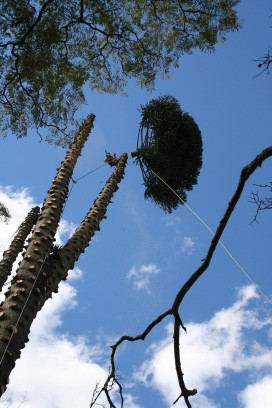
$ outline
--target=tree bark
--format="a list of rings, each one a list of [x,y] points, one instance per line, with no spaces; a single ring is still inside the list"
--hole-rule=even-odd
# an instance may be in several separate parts
[[[123,153],[121,156],[114,172],[108,180],[105,186],[102,190],[78,228],[64,246],[59,252],[57,258],[53,259],[51,258],[44,266],[42,272],[48,276],[47,284],[46,299],[52,295],[52,292],[57,292],[60,281],[67,279],[68,271],[74,268],[74,264],[82,253],[84,253],[96,231],[100,231],[100,223],[106,216],[107,209],[115,192],[119,189],[118,185],[124,177],[126,163],[128,158],[127,153]]]
[[[6,300],[1,304],[0,311],[0,396],[5,391],[8,381],[9,375],[15,364],[16,359],[20,357],[20,353],[25,344],[28,340],[28,334],[33,321],[44,302],[44,298],[47,293],[47,276],[43,275],[45,284],[41,287],[37,286],[41,272],[42,267],[50,251],[62,212],[63,207],[68,191],[68,187],[74,167],[92,127],[95,116],[89,115],[77,133],[76,136],[58,170],[52,185],[44,202],[41,213],[38,219],[25,254],[9,289],[5,294]]]
[[[29,212],[25,220],[21,224],[18,229],[18,231],[15,237],[12,241],[10,245],[9,249],[4,252],[2,259],[0,263],[0,292],[2,289],[4,284],[11,273],[13,264],[15,261],[19,253],[22,252],[25,241],[27,237],[30,233],[33,227],[37,221],[40,209],[37,205]]]

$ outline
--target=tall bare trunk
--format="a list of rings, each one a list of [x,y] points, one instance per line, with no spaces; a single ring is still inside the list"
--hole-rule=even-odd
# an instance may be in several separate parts
[[[39,278],[42,267],[50,251],[62,212],[63,205],[67,196],[69,183],[71,178],[74,167],[86,140],[93,125],[94,115],[89,115],[79,130],[76,136],[58,170],[56,176],[45,200],[39,217],[22,261],[10,288],[5,294],[6,298],[0,308],[0,391],[1,395],[5,391],[9,375],[15,364],[16,359],[20,357],[20,351],[28,340],[28,334],[30,330],[30,326],[42,304],[44,303],[43,299],[48,289],[46,284],[41,288],[36,285]]]
[[[33,227],[37,221],[40,209],[37,205],[30,211],[25,219],[21,224],[18,229],[18,231],[11,243],[9,249],[4,252],[2,259],[0,263],[0,292],[4,284],[11,273],[13,264],[17,258],[18,254],[22,252],[25,241],[27,237],[30,233]]]

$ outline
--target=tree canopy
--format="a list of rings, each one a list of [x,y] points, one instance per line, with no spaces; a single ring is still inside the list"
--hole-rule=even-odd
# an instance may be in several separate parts
[[[142,171],[145,188],[145,198],[149,199],[156,203],[166,212],[170,212],[178,206],[182,202],[154,175],[153,171],[157,173],[161,178],[173,188],[183,201],[186,201],[186,191],[190,191],[197,182],[197,178],[199,174],[202,163],[202,139],[200,130],[194,120],[189,114],[182,111],[178,102],[173,96],[165,96],[150,101],[147,105],[141,107],[141,111],[142,119],[140,125],[136,155],[136,163],[140,165]]]
[[[25,136],[29,128],[34,127],[38,131],[46,126],[50,131],[47,140],[60,144],[65,143],[73,134],[68,137],[68,131],[75,121],[75,112],[85,101],[83,86],[88,83],[91,90],[114,93],[118,92],[124,88],[128,79],[134,76],[140,85],[151,89],[158,73],[163,76],[168,75],[171,66],[177,66],[180,56],[197,48],[203,51],[213,51],[216,43],[224,40],[227,32],[239,29],[240,23],[234,8],[240,0],[98,0],[5,0],[0,3],[0,77],[0,125],[3,136],[10,130],[19,137]]]

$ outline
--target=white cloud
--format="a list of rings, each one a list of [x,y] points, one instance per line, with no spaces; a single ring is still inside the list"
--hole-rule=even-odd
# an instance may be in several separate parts
[[[0,259],[3,252],[8,249],[9,246],[16,233],[17,229],[24,220],[31,209],[37,205],[34,201],[33,197],[30,194],[29,189],[25,188],[21,189],[17,189],[12,186],[8,186],[6,187],[0,186],[0,202],[3,202],[7,207],[11,215],[10,223],[5,223],[0,218]],[[19,255],[13,265],[14,272],[18,266],[18,263],[21,258],[21,255]],[[11,276],[4,285],[4,289],[8,288]],[[0,295],[1,301],[4,295]]]
[[[0,202],[3,202],[6,206],[11,214],[11,218],[8,224],[4,223],[0,218],[0,242],[1,252],[7,248],[10,242],[7,242],[15,232],[20,224],[22,223],[26,216],[29,211],[35,206],[34,199],[30,195],[29,190],[26,188],[18,190],[11,186],[6,187],[0,186]]]
[[[205,408],[217,407],[216,403],[205,396],[205,392],[215,392],[221,385],[225,385],[227,376],[246,372],[250,382],[256,380],[257,376],[272,375],[272,354],[271,347],[267,347],[253,340],[253,333],[271,326],[272,318],[260,317],[257,309],[249,309],[249,301],[258,297],[253,287],[249,286],[239,292],[237,301],[229,308],[220,310],[208,321],[201,323],[187,323],[187,334],[181,334],[181,358],[186,386],[190,389],[197,388],[199,393],[192,400],[194,408],[205,406]],[[167,337],[160,342],[153,344],[149,351],[151,358],[145,361],[134,377],[139,380],[159,390],[168,404],[172,404],[179,394],[178,384],[174,367],[173,346],[173,327],[171,323],[167,328]],[[241,395],[244,401],[248,401],[248,396],[258,392],[261,387],[267,387],[267,381],[259,381],[259,387],[250,386]],[[244,402],[246,408],[255,408],[255,405],[248,405]],[[248,330],[252,334],[247,338]]]
[[[29,189],[25,188],[21,189],[17,189],[12,186],[8,186],[6,187],[0,186],[0,202],[3,202],[6,206],[11,214],[11,218],[8,224],[0,219],[0,223],[1,227],[0,232],[0,245],[1,251],[5,250],[10,243],[10,239],[16,231],[19,226],[24,220],[31,209],[37,205],[41,206],[41,204],[35,203],[34,198],[30,194]],[[64,219],[62,219],[58,228],[56,235],[56,244],[61,245],[65,244],[64,240],[69,239],[74,232],[77,227],[75,224],[71,223]]]
[[[77,227],[74,223],[70,223],[66,220],[65,219],[61,219],[56,235],[56,244],[60,245],[64,245],[65,242],[63,242],[64,238],[69,239],[71,236],[75,231]]]
[[[46,303],[34,322],[31,329],[30,340],[16,365],[16,369],[11,373],[9,386],[5,397],[9,399],[4,407],[17,403],[25,398],[24,407],[29,408],[65,407],[66,408],[78,406],[89,406],[93,390],[97,380],[103,382],[108,372],[97,364],[96,353],[100,351],[89,345],[84,337],[80,336],[71,338],[68,334],[61,334],[56,330],[62,323],[62,313],[76,306],[75,296],[77,291],[68,283],[61,283],[59,293]]]
[[[195,250],[195,243],[191,237],[184,237],[183,240],[181,248],[181,252],[186,254],[187,255],[192,255]]]
[[[254,382],[254,383],[247,386],[244,391],[241,392],[239,396],[239,400],[243,405],[244,408],[272,408],[272,392],[271,394],[272,386],[272,375],[266,376],[259,381]]]
[[[128,279],[132,279],[134,283],[134,287],[138,290],[144,290],[149,294],[151,293],[149,287],[150,283],[150,279],[152,275],[154,276],[158,274],[160,271],[160,269],[158,269],[156,264],[150,264],[146,265],[142,265],[138,268],[137,269],[135,264],[128,273],[127,276]]]

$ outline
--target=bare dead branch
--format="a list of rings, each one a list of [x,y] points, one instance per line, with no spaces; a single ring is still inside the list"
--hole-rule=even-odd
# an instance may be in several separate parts
[[[174,401],[174,405],[181,397],[183,397],[187,407],[191,408],[189,397],[197,394],[197,389],[188,390],[185,385],[183,378],[184,375],[182,371],[180,357],[180,347],[179,343],[180,337],[180,326],[186,331],[182,323],[181,319],[178,312],[181,303],[185,295],[199,278],[208,268],[216,248],[219,242],[223,232],[233,211],[240,197],[246,182],[256,169],[261,166],[266,159],[272,156],[272,145],[265,149],[249,164],[242,169],[239,181],[235,191],[220,222],[212,240],[202,264],[191,276],[178,292],[171,308],[151,322],[142,333],[133,337],[126,335],[122,336],[114,345],[110,346],[112,348],[111,359],[111,365],[109,374],[95,401],[89,407],[93,407],[99,396],[104,392],[107,398],[111,408],[116,408],[111,399],[109,393],[109,384],[119,384],[116,379],[115,354],[120,344],[126,340],[131,342],[139,340],[144,340],[154,327],[162,321],[166,316],[170,315],[174,316],[174,333],[173,331],[175,364],[177,376],[181,392],[180,396]],[[122,406],[123,408],[123,399]]]
[[[250,202],[256,205],[257,207],[256,213],[253,219],[250,224],[250,225],[256,222],[258,223],[257,219],[259,212],[264,210],[271,209],[272,209],[272,197],[266,197],[263,199],[262,200],[259,196],[259,192],[258,191],[254,193],[254,192],[251,193]],[[263,185],[253,184],[256,186],[261,188],[265,188],[270,190],[271,193],[272,191],[272,183],[271,181],[269,185]]]
[[[261,70],[258,74],[254,76],[254,78],[259,77],[262,73],[270,74],[270,66],[272,62],[272,54],[271,49],[269,49],[264,57],[261,57],[257,59],[253,60],[253,61],[258,63],[258,68],[262,69]]]
[[[191,408],[191,405],[189,401],[189,396],[193,396],[197,393],[197,389],[189,390],[187,389],[185,385],[183,377],[184,375],[181,368],[180,355],[180,346],[179,342],[180,338],[180,319],[177,312],[177,314],[175,314],[174,331],[173,335],[174,343],[174,350],[175,366],[178,380],[181,392],[180,397],[183,397],[187,407]]]
[[[120,395],[121,399],[121,404],[122,402],[121,408],[123,407],[123,401],[122,388],[116,377],[115,356],[116,351],[119,345],[125,341],[129,341],[132,342],[140,340],[145,340],[146,336],[150,333],[152,329],[166,317],[173,313],[170,309],[160,315],[148,325],[144,331],[140,334],[135,336],[131,336],[123,335],[115,344],[110,346],[112,348],[111,357],[111,365],[110,369],[109,374],[103,386],[100,391],[90,405],[91,408],[95,405],[98,398],[103,392],[106,394],[108,401],[109,388],[109,384],[111,384],[111,381],[115,384],[119,386]],[[114,408],[115,408],[114,404],[109,406]]]

